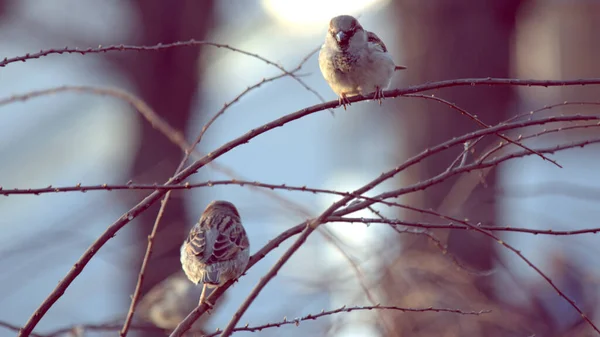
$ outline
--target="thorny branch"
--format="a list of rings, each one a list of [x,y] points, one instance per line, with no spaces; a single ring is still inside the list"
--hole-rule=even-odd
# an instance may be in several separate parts
[[[283,266],[307,239],[314,230],[323,223],[327,217],[331,215],[353,199],[350,195],[334,203],[317,218],[309,221],[299,237],[268,272],[263,277],[241,305],[233,316],[223,332],[223,336],[227,337],[230,336],[236,324],[258,295],[280,270]],[[481,135],[479,133],[483,131],[485,135],[511,129],[516,126],[512,124],[503,124],[498,126],[476,131],[441,144],[427,149],[423,152],[411,158],[401,165],[389,171],[382,174],[374,180],[353,192],[355,194],[363,194],[370,190],[404,170],[430,156],[440,152],[450,147],[476,138]],[[483,230],[469,224],[465,223],[469,227],[495,240],[502,245],[516,254],[547,281],[559,295],[565,299],[584,319],[590,326],[600,334],[600,331],[589,318],[585,315],[577,305],[557,287],[553,283],[542,271],[533,264],[517,250],[510,245],[494,236],[491,232]],[[559,121],[564,117],[553,117],[549,119],[542,119],[534,121],[526,121],[521,123],[534,125],[538,122],[543,121],[541,124],[555,121]],[[370,206],[372,204],[369,200],[357,203],[365,207]],[[587,117],[579,116],[585,119],[597,120],[599,118],[591,116]],[[556,151],[553,147],[550,152]],[[588,140],[585,144],[590,144]]]
[[[166,190],[156,190],[110,226],[84,254],[57,287],[35,312],[20,332],[20,336],[27,336],[52,305],[64,292],[98,250],[120,229],[165,194]],[[247,142],[263,133],[313,113],[338,106],[338,101],[332,101],[300,110],[275,120],[249,132],[229,142],[193,163],[172,179],[168,180],[165,184],[178,184],[202,167],[232,149]],[[585,79],[569,81],[550,81],[489,78],[485,79],[462,79],[437,82],[401,89],[384,91],[383,96],[389,98],[431,90],[454,86],[501,85],[536,86],[558,86],[600,84],[600,79]],[[395,170],[388,172],[356,192],[361,194],[371,189],[380,183],[392,177],[403,169],[425,158],[448,148],[482,136],[510,130],[516,128],[555,122],[583,120],[598,120],[592,116],[562,116],[531,121],[504,124],[480,130],[458,138],[460,142],[449,142],[445,145],[428,150],[417,159],[413,158]],[[350,201],[354,197],[346,196],[332,206],[318,218],[310,222],[305,231],[280,260],[251,294],[239,312],[234,317],[224,332],[224,336],[230,333],[239,318],[255,297],[294,252],[299,248],[310,233],[332,213]],[[374,93],[366,96],[349,97],[351,103],[374,98]],[[370,201],[364,201],[343,210],[355,208],[359,205],[363,208],[371,204]],[[587,319],[588,323],[595,328],[592,322]],[[9,99],[6,103],[17,100]]]
[[[464,265],[453,255],[448,253],[448,249],[446,245],[424,226],[421,230],[417,230],[406,228],[399,228],[398,224],[403,222],[402,221],[385,217],[371,206],[367,208],[378,217],[375,219],[365,219],[365,221],[356,221],[368,225],[371,223],[383,223],[388,224],[390,228],[399,234],[403,234],[404,233],[424,236],[429,239],[442,254],[450,259],[453,264],[459,269],[467,272],[467,273],[479,276],[487,276],[491,274],[489,271],[477,271]],[[340,222],[354,222],[348,220],[352,218],[346,218],[342,217]],[[329,217],[327,221],[333,221],[333,217]],[[464,227],[464,229],[469,229],[469,227]],[[412,226],[404,226],[408,228]],[[413,226],[416,227],[421,227],[419,226]],[[420,225],[420,223],[416,224]]]
[[[317,314],[309,314],[305,316],[295,318],[290,320],[284,317],[283,321],[264,324],[257,326],[250,326],[247,324],[243,327],[234,328],[233,332],[244,331],[252,332],[261,331],[268,328],[279,327],[285,325],[292,325],[299,326],[300,322],[314,320],[323,317],[335,314],[347,312],[358,311],[385,310],[408,312],[439,312],[454,313],[462,315],[474,315],[478,316],[484,314],[491,313],[491,310],[469,311],[464,311],[457,309],[451,309],[435,308],[431,307],[427,308],[404,308],[392,306],[373,305],[375,306],[360,306],[348,307],[344,306],[334,310],[327,311],[323,310]],[[205,337],[213,337],[221,335],[223,333],[217,330],[217,332],[208,335]]]
[[[400,207],[419,212],[424,212],[439,217],[444,217],[440,214],[432,214],[428,211],[372,197],[368,197],[340,191],[282,184],[270,184],[253,181],[229,180],[217,180],[198,183],[192,183],[169,185],[162,185],[154,184],[148,185],[140,184],[118,185],[89,185],[85,186],[79,184],[74,186],[19,189],[0,189],[0,195],[26,195],[31,194],[35,195],[48,193],[63,192],[109,191],[120,190],[189,190],[197,188],[220,186],[251,186],[258,188],[273,190],[295,191],[319,194],[329,194],[341,196],[351,196],[357,199],[370,201],[390,206]],[[590,228],[574,230],[535,229],[507,226],[489,226],[479,225],[480,228],[491,231],[526,233],[536,235],[569,236],[573,235],[592,234],[600,232],[600,228]],[[390,224],[429,229],[469,229],[468,227],[455,224],[451,222],[445,225],[429,223],[400,221],[394,219]],[[334,221],[364,223],[383,222],[375,219],[363,218],[333,217],[328,217],[328,222]],[[472,170],[479,169],[475,165]],[[571,146],[578,147],[579,143]]]
[[[219,48],[223,48],[252,57],[274,66],[279,66],[279,65],[257,54],[249,52],[224,44],[202,41],[197,41],[193,39],[186,41],[181,41],[165,44],[161,43],[151,46],[118,45],[102,46],[100,45],[96,48],[73,48],[65,47],[60,49],[56,48],[44,50],[34,53],[28,53],[24,55],[10,58],[4,58],[0,63],[0,67],[4,67],[12,63],[21,62],[25,62],[29,60],[36,59],[54,54],[78,54],[83,55],[95,53],[117,52],[130,51],[158,51],[166,49],[181,47],[193,47],[203,45],[207,45]]]
[[[483,122],[478,118],[464,109],[453,103],[441,98],[432,95],[412,94],[407,95],[407,97],[414,97],[426,99],[435,101],[444,104],[466,116],[475,122],[479,125],[486,128],[491,126]],[[496,133],[497,136],[508,142],[516,145],[522,148],[532,152],[560,168],[563,168],[555,160],[550,159],[543,155],[516,141],[514,141],[502,134]]]
[[[23,62],[55,54],[78,54],[82,55],[112,52],[137,51],[137,52],[148,51],[158,51],[166,49],[185,47],[194,47],[204,45],[225,49],[257,59],[282,71],[283,75],[291,77],[307,90],[317,97],[322,102],[326,101],[320,94],[310,87],[292,71],[288,71],[282,66],[275,62],[255,53],[250,52],[225,44],[216,43],[207,41],[197,41],[192,39],[187,41],[179,41],[165,44],[161,43],[151,46],[120,45],[102,46],[100,45],[96,48],[73,48],[65,47],[60,49],[56,48],[44,50],[34,53],[28,53],[24,55],[10,58],[4,58],[0,63],[0,68],[16,62]],[[318,48],[308,54],[308,55],[302,62],[303,65],[318,49]],[[331,114],[334,111],[330,110]]]
[[[316,314],[309,314],[289,320],[285,317],[281,321],[268,323],[254,326],[247,325],[234,329],[236,332],[241,331],[254,332],[261,331],[265,329],[280,327],[286,325],[292,325],[299,326],[301,322],[318,320],[320,318],[342,313],[349,313],[355,311],[382,311],[386,310],[397,311],[408,313],[431,312],[478,316],[490,313],[492,310],[467,311],[449,308],[436,308],[432,307],[424,308],[406,308],[394,306],[383,306],[379,304],[369,306],[355,306],[351,307],[345,306],[332,310],[323,310]],[[38,335],[40,334],[31,334],[36,337],[55,337],[72,331],[78,329],[84,332],[87,331],[114,331],[119,329],[121,325],[111,324],[88,324],[86,325],[79,325],[61,329],[48,334]],[[163,329],[152,326],[131,326],[132,330],[145,331],[165,331]],[[8,323],[0,322],[0,326],[16,332],[20,328]],[[220,335],[221,331],[218,329],[214,333],[206,335],[205,337],[212,337]]]
[[[171,191],[168,191],[164,196],[153,227],[151,233],[148,238],[148,242],[147,247],[140,270],[138,274],[138,278],[129,309],[123,327],[120,332],[120,337],[126,337],[128,330],[133,318],[137,304],[140,299],[141,291],[144,279],[145,272],[152,253],[154,241],[161,220],[171,195]],[[249,87],[238,95],[230,102],[225,104],[209,121],[203,128],[192,144],[185,150],[184,155],[174,173],[174,176],[180,173],[195,148],[201,141],[203,136],[208,129],[216,120],[220,116],[232,105],[239,101],[245,95],[265,83],[287,76],[291,76],[295,78],[294,72],[299,71],[306,62],[316,51],[315,49],[305,57],[294,70],[290,72],[278,66],[276,66],[284,72],[284,74],[263,80],[254,85]]]

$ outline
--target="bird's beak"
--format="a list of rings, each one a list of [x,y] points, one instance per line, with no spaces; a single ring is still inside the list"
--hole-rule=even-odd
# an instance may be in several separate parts
[[[340,43],[346,39],[347,34],[345,32],[341,31],[337,33],[336,32],[335,36],[338,43]]]

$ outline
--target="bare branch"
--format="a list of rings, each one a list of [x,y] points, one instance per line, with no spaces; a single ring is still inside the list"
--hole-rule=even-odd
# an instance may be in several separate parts
[[[153,246],[156,234],[158,231],[159,225],[162,218],[172,191],[168,191],[165,195],[163,199],[152,229],[150,234],[148,237],[148,242],[147,247],[138,276],[135,289],[133,294],[128,312],[122,328],[119,334],[121,337],[125,337],[129,330],[135,311],[137,304],[139,301],[140,297],[146,270],[153,251]],[[183,159],[182,163],[186,161]]]
[[[343,196],[351,196],[355,198],[381,204],[403,208],[444,218],[445,216],[435,212],[380,199],[376,197],[368,197],[360,195],[354,195],[350,192],[345,192],[325,189],[311,188],[304,186],[294,186],[283,184],[270,184],[250,181],[230,180],[220,180],[193,184],[163,185],[151,184],[153,185],[139,185],[135,184],[127,185],[90,185],[86,186],[80,185],[65,187],[51,187],[35,189],[0,189],[0,194],[6,195],[27,194],[40,194],[58,192],[75,192],[124,190],[186,190],[204,187],[212,187],[221,185],[248,186],[252,186],[258,188],[328,194]],[[506,226],[480,226],[480,228],[492,231],[519,232],[537,235],[548,235],[563,236],[589,234],[594,234],[600,232],[600,228],[592,228],[576,230],[557,230],[549,229],[545,230]],[[446,225],[425,223],[421,223],[393,220],[390,224],[431,229],[470,229],[467,227],[450,223]],[[363,222],[367,223],[380,222],[375,219],[363,218],[336,217],[332,216],[328,218],[328,222]],[[571,147],[578,147],[580,144],[575,144]]]
[[[183,47],[193,47],[202,45],[206,45],[226,49],[252,57],[276,67],[281,67],[280,65],[257,54],[246,51],[224,44],[216,43],[205,41],[197,41],[192,39],[187,41],[182,41],[165,44],[161,43],[151,46],[120,45],[102,46],[101,45],[96,48],[71,48],[67,47],[59,49],[54,48],[45,50],[35,53],[28,53],[22,56],[6,58],[0,62],[0,67],[4,67],[10,63],[23,62],[30,60],[35,59],[54,54],[78,54],[82,55],[112,52],[135,51],[157,51],[174,48]]]
[[[427,308],[405,308],[393,306],[387,306],[376,305],[372,306],[360,306],[348,307],[344,306],[334,310],[326,311],[322,310],[319,314],[309,314],[305,316],[289,320],[286,318],[279,322],[274,322],[256,326],[249,326],[247,323],[246,326],[233,329],[234,332],[244,331],[253,332],[261,331],[268,328],[276,328],[285,325],[293,325],[297,326],[304,321],[315,320],[319,318],[340,313],[348,313],[354,311],[386,310],[408,312],[442,312],[453,313],[463,315],[473,315],[477,316],[493,312],[491,310],[469,311],[465,311],[457,309],[435,308],[431,307]],[[221,335],[222,332],[218,331],[208,335],[205,337],[213,337]]]
[[[466,116],[477,123],[477,124],[486,128],[491,127],[464,109],[453,103],[441,98],[437,97],[433,95],[411,94],[412,95],[404,95],[407,97],[413,97],[431,100],[444,104]],[[522,148],[532,152],[540,157],[545,160],[550,162],[560,168],[563,168],[556,161],[552,160],[537,152],[524,145],[512,140],[504,135],[499,133],[494,133],[499,137],[510,143],[514,144]]]
[[[78,54],[82,55],[103,53],[112,52],[135,51],[139,52],[150,51],[157,51],[174,48],[183,47],[194,47],[202,45],[213,46],[213,47],[226,49],[255,58],[282,71],[285,75],[291,77],[307,90],[317,97],[323,104],[326,100],[315,90],[309,86],[292,71],[290,72],[277,63],[257,54],[242,50],[238,48],[223,44],[205,41],[197,41],[192,39],[187,41],[181,41],[165,44],[161,43],[151,46],[120,45],[102,46],[95,48],[90,47],[83,49],[77,47],[73,48],[66,47],[59,49],[54,48],[45,50],[35,53],[28,53],[22,56],[10,58],[4,58],[0,63],[0,67],[4,67],[11,63],[20,62],[25,62],[29,60],[36,59],[54,54]],[[303,64],[320,49],[320,45],[307,55],[301,62]],[[329,110],[333,115],[333,110]]]
[[[298,249],[308,235],[308,231],[311,228],[310,223],[314,221],[328,222],[331,221],[346,221],[342,216],[359,210],[381,201],[382,195],[380,195],[362,202],[359,202],[337,211],[331,216],[321,216],[322,218],[300,224],[284,232],[272,240],[251,258],[248,269],[259,260],[284,241],[302,232],[302,235],[286,253],[269,272],[261,281],[246,300],[233,318],[239,320],[243,309],[244,311],[258,294],[260,287],[264,287],[269,280],[265,281],[266,277],[272,278],[277,272],[285,260],[289,259],[290,253]],[[180,336],[191,327],[191,324],[207,309],[206,305],[202,305],[191,312],[179,325],[170,336]],[[539,151],[545,153],[571,148],[583,146],[590,143],[590,141],[585,141],[564,145],[558,149],[554,147],[544,150]],[[449,225],[443,228],[451,228],[472,229],[479,227],[484,230],[489,230],[489,227],[472,225],[460,220],[446,217],[458,223],[464,223],[464,227]],[[211,296],[210,301],[213,302],[232,284],[229,282],[224,285],[216,289]],[[517,154],[510,154],[495,161],[500,162],[510,159],[533,154],[530,152],[524,151]],[[460,171],[466,171],[465,167],[459,167],[446,174],[449,176],[455,174]],[[519,229],[514,231],[528,232],[536,235],[535,230]],[[330,210],[339,203],[343,203],[346,198],[329,208],[324,214],[329,213]],[[478,137],[477,133],[482,132],[490,132],[490,129],[477,131],[473,138]],[[500,227],[499,230],[511,231],[512,227]],[[581,230],[591,233],[597,232],[597,229]],[[347,198],[351,199],[356,192],[348,194]],[[538,121],[527,121],[515,124],[540,122]],[[520,257],[530,263],[528,260],[518,253]],[[455,141],[461,143],[461,139],[449,141],[451,142]],[[571,300],[567,298],[568,303],[574,304]],[[549,235],[552,231],[550,230],[545,232]],[[560,235],[568,233],[555,232]],[[534,270],[541,272],[534,266]],[[411,223],[404,222],[405,226]],[[554,290],[558,289],[552,284]],[[563,292],[557,291],[559,295]],[[426,184],[421,183],[419,184],[427,186]],[[571,234],[577,231],[570,231]],[[600,140],[595,141],[600,143]],[[548,277],[541,273],[546,278]],[[496,242],[503,242],[499,240]]]
[[[413,222],[404,220],[384,218],[355,218],[335,216],[331,216],[327,218],[327,222],[337,222],[360,223],[368,224],[377,223],[382,223],[397,226],[413,227],[427,229],[444,229],[467,230],[472,230],[472,228],[468,226],[453,223],[443,224],[436,224],[420,222]],[[594,234],[600,232],[600,228],[592,228],[567,231],[551,230],[541,230],[507,226],[501,227],[493,226],[475,225],[471,224],[471,226],[476,226],[481,229],[489,231],[504,232],[515,232],[526,233],[536,235],[546,235],[565,236],[587,234]],[[461,222],[466,222],[457,219],[455,219]],[[443,217],[447,216],[439,215]]]
[[[248,325],[234,329],[235,332],[242,331],[255,332],[270,328],[277,328],[285,325],[289,325],[293,324],[297,326],[302,322],[307,321],[312,321],[324,317],[342,313],[349,313],[355,311],[381,311],[386,310],[395,311],[399,311],[407,313],[434,312],[441,313],[450,313],[468,316],[478,316],[491,313],[491,310],[468,311],[459,309],[447,308],[436,308],[432,307],[424,308],[406,308],[394,306],[384,306],[376,304],[371,306],[358,306],[350,307],[344,306],[337,309],[327,311],[323,310],[319,313],[315,314],[310,314],[290,320],[284,317],[282,321],[253,326]],[[41,335],[32,333],[31,335],[35,337],[56,337],[80,328],[83,331],[109,332],[119,330],[122,325],[114,324],[80,324],[57,330],[50,333]],[[152,332],[153,331],[164,331],[166,330],[153,326],[131,325],[132,330]],[[0,326],[16,332],[19,330],[19,327],[5,322],[0,322]],[[213,337],[222,334],[219,330],[204,337]]]
[[[161,220],[171,195],[171,191],[168,191],[164,196],[153,227],[151,233],[148,237],[148,242],[147,247],[140,270],[138,274],[138,278],[126,319],[120,332],[120,337],[126,337],[128,330],[133,318],[137,304],[139,300],[144,279],[145,272],[152,254],[154,240]],[[200,143],[204,134],[216,119],[226,111],[231,105],[236,103],[245,95],[251,91],[259,87],[264,83],[278,79],[288,75],[294,77],[293,73],[299,70],[314,52],[313,51],[301,61],[301,63],[291,73],[278,66],[285,73],[281,75],[273,77],[269,79],[264,79],[256,84],[247,88],[230,102],[225,104],[209,121],[202,129],[200,133],[192,144],[185,149],[184,156],[180,162],[174,173],[174,177],[181,172],[195,147]]]
[[[461,136],[427,149],[419,154],[409,159],[399,166],[392,170],[382,173],[380,177],[392,177],[398,173],[432,155],[454,146],[490,133],[496,131],[501,131],[533,125],[542,125],[548,123],[572,120],[570,121],[583,120],[600,120],[600,117],[572,115],[574,116],[564,116],[543,118],[535,120],[531,120],[498,125],[491,128],[480,130]],[[504,161],[514,158],[526,156],[530,152],[517,152],[489,161],[482,163],[475,163],[455,168],[449,171],[448,170],[436,176],[413,185],[382,193],[372,198],[376,200],[399,197],[398,196],[425,189],[450,177],[460,173],[495,166]],[[542,153],[552,153],[562,150],[571,148],[580,147],[600,142],[600,139],[593,139],[550,147],[536,150]],[[336,212],[335,215],[345,215],[365,208],[375,202],[366,200],[348,206],[341,212]],[[373,181],[366,187],[370,190],[380,183],[377,181]]]
[[[397,227],[396,219],[390,219],[385,217],[371,206],[367,208],[374,213],[382,223],[388,224],[393,230],[399,234],[403,234],[403,233],[415,235],[419,235],[427,237],[445,257],[448,257],[453,264],[459,269],[471,274],[479,276],[487,276],[492,273],[488,271],[477,271],[463,265],[453,254],[449,254],[446,245],[424,226],[423,226],[421,230],[406,229],[408,228],[401,229]],[[369,223],[377,222],[376,219],[369,219],[376,221],[371,222],[367,221],[357,221],[368,225]],[[332,221],[333,217],[329,217],[327,221]],[[346,221],[349,218],[341,218]],[[413,226],[417,228],[421,226]],[[468,230],[468,227],[464,228]]]
[[[318,232],[322,234],[326,240],[332,244],[335,249],[339,252],[348,263],[354,272],[359,283],[359,284],[371,305],[375,305],[378,303],[375,298],[375,295],[370,289],[366,282],[366,278],[362,270],[352,256],[345,251],[338,243],[333,241],[333,234],[324,226],[320,227]],[[379,322],[389,336],[393,332],[392,328],[381,314],[377,311],[378,315],[377,318]]]
[[[351,201],[352,197],[344,197],[332,205],[317,218],[309,222],[300,236],[260,281],[252,291],[233,316],[223,332],[223,336],[229,337],[241,317],[261,291],[278,272],[289,259],[300,247],[305,242],[308,237],[326,218],[348,202]],[[550,284],[554,290],[572,306],[584,319],[591,327],[599,333],[600,331],[594,324],[568,296],[553,283],[551,279],[521,253],[509,244],[501,240],[489,231],[483,230],[475,226],[465,223],[469,227],[491,238],[516,254]],[[421,154],[416,156],[394,169],[381,175],[369,183],[354,192],[360,194],[364,193],[397,174],[397,173],[419,161],[423,158],[445,149],[442,144],[428,149]],[[507,126],[506,124],[479,131],[496,132],[497,130]],[[458,137],[449,142],[457,142],[461,143],[475,137],[463,140]],[[551,150],[547,152],[555,151],[556,147]],[[471,135],[477,134],[479,132],[473,132]],[[590,144],[589,140],[583,144]],[[364,200],[363,204],[369,202]],[[526,121],[529,122],[538,122],[536,121]]]
[[[19,332],[21,328],[21,327],[15,325],[7,322],[1,321],[0,322],[0,327],[16,332]],[[45,337],[45,336],[35,333],[32,332],[30,335],[34,337]]]
[[[138,97],[123,90],[116,88],[106,88],[87,86],[62,86],[43,90],[33,91],[20,95],[14,95],[4,99],[0,99],[0,106],[9,104],[20,101],[24,101],[44,96],[67,92],[84,93],[103,96],[111,96],[122,100],[128,103],[132,106],[156,129],[164,135],[173,143],[185,150],[187,144],[183,134],[171,126],[155,112],[148,104]]]
[[[39,321],[70,285],[100,248],[124,226],[164,195],[166,191],[158,190],[153,192],[115,222],[93,243],[48,297],[33,314],[20,332],[18,336],[28,336]],[[243,135],[227,143],[193,163],[173,178],[168,180],[166,184],[178,184],[204,166],[229,151],[274,128],[279,127],[313,113],[338,106],[338,101],[336,100],[303,109],[282,117],[250,131]],[[506,79],[459,79],[425,84],[404,89],[388,90],[383,93],[384,97],[392,97],[434,89],[454,86],[477,85],[509,85],[554,86],[600,84],[600,79],[585,79],[570,81],[549,81]],[[239,316],[235,315],[225,331],[229,333],[253,299],[304,241],[313,230],[330,214],[351,200],[353,197],[345,197],[333,205],[318,218],[311,222],[307,229],[263,279],[259,285],[253,291],[240,309]],[[461,144],[468,140],[486,135],[529,125],[540,125],[546,123],[558,121],[597,120],[597,117],[585,116],[565,116],[507,124],[476,131],[466,136],[457,138]],[[369,190],[381,182],[393,177],[396,173],[426,157],[444,149],[442,144],[423,155],[408,161],[397,170],[391,171],[355,192],[361,194]],[[365,96],[349,97],[351,103],[374,98],[372,94]],[[452,146],[452,140],[446,144]]]

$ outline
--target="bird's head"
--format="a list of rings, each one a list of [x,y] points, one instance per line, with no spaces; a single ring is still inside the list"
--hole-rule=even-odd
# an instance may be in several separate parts
[[[240,216],[238,211],[236,207],[230,202],[222,200],[215,200],[210,203],[206,208],[203,213],[204,214],[218,213],[227,214],[232,214],[238,217],[239,218]]]
[[[348,15],[340,15],[342,16],[337,16],[331,19],[329,26],[327,39],[334,45],[338,47],[342,51],[346,51],[349,49],[365,46],[367,42],[365,31],[356,18]]]

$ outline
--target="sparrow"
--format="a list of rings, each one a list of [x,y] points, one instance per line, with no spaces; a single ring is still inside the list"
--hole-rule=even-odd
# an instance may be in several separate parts
[[[407,68],[395,64],[388,52],[387,47],[375,33],[364,30],[356,18],[348,15],[340,15],[330,20],[329,29],[319,55],[319,63],[320,69],[325,79],[339,98],[339,104],[346,109],[346,105],[351,105],[346,97],[360,94],[365,95],[375,90],[374,99],[378,100],[380,105],[383,97],[383,90],[389,86],[394,71]]]
[[[180,258],[183,270],[189,280],[196,284],[203,283],[202,293],[200,297],[199,304],[205,303],[212,308],[212,304],[205,300],[207,287],[212,288],[222,285],[230,280],[239,278],[245,270],[249,260],[249,241],[238,211],[232,203],[225,201],[218,200],[210,203],[203,212],[198,222],[194,225],[182,246]]]

